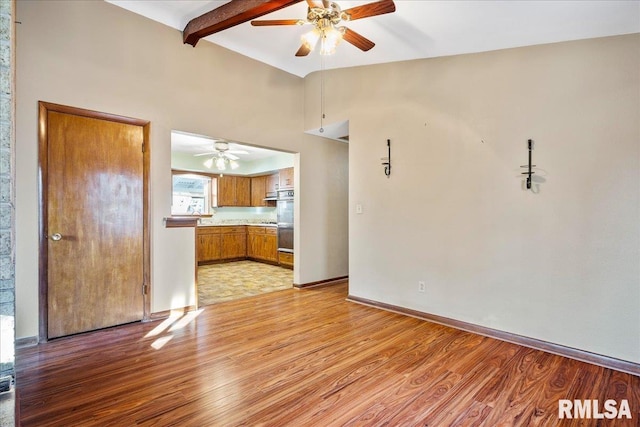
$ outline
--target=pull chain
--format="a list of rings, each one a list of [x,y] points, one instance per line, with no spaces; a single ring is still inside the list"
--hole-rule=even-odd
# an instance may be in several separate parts
[[[321,77],[320,86],[320,107],[321,111],[320,124],[319,132],[322,133],[324,132],[323,123],[324,117],[325,119],[324,98],[324,56],[322,55],[318,55],[320,56],[321,64],[321,74],[320,79]]]

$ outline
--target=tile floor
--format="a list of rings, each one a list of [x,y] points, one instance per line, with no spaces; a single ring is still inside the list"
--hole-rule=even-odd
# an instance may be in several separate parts
[[[293,270],[252,261],[239,261],[227,263],[198,266],[198,290],[199,306],[203,306],[279,290],[288,289],[293,286]]]

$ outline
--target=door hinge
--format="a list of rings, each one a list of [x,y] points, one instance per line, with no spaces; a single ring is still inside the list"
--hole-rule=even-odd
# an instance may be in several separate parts
[[[145,295],[147,294],[147,285],[143,284],[142,287],[142,294]]]
[[[145,144],[144,143],[140,144],[142,145],[142,151],[144,154],[145,150]]]

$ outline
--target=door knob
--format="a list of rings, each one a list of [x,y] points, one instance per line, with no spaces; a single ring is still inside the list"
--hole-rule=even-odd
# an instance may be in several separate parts
[[[51,234],[51,239],[54,241],[58,241],[62,239],[62,235],[60,233],[56,233],[52,235]]]

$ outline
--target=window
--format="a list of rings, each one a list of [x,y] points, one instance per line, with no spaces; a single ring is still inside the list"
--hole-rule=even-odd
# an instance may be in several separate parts
[[[211,195],[211,178],[203,175],[189,174],[173,174],[173,185],[171,215],[209,215],[212,204]]]

